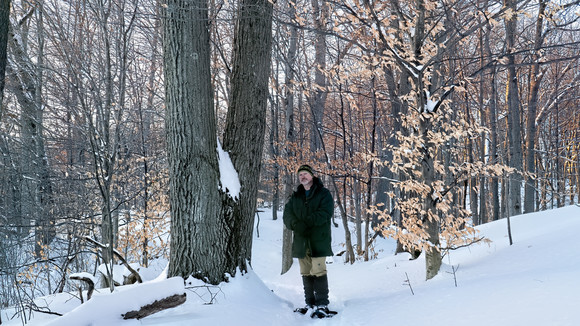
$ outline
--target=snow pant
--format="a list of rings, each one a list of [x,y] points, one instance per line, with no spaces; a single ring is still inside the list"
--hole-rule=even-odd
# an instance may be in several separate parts
[[[328,294],[329,294],[327,273],[326,268],[326,257],[307,257],[299,259],[300,271],[302,275],[306,304],[310,306],[320,306],[329,304]]]
[[[300,267],[300,271],[301,275],[306,276],[315,276],[319,277],[327,274],[326,265],[326,257],[311,257],[308,255],[304,258],[298,259]]]
[[[305,301],[306,305],[311,306],[325,306],[329,304],[329,300],[328,297],[329,293],[328,284],[328,280],[327,275],[318,277],[314,276],[302,276],[305,296]]]

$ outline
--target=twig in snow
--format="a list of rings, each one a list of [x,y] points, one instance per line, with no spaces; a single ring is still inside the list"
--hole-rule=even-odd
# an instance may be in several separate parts
[[[203,285],[199,286],[186,286],[185,288],[196,294],[199,298],[207,302],[203,304],[209,305],[215,303],[217,295],[220,293],[224,294],[223,293],[223,292],[219,286],[206,285]],[[209,294],[210,298],[208,302],[207,300],[207,296],[205,294],[197,292],[204,288]]]
[[[452,266],[452,272],[447,272],[447,273],[453,274],[455,287],[458,287],[457,282],[456,272],[458,271],[459,267],[459,265],[456,267],[452,265],[451,268]]]
[[[408,285],[411,291],[412,295],[414,295],[414,292],[411,285],[407,272],[405,272],[406,278],[407,276],[406,280],[405,280],[403,285]]]

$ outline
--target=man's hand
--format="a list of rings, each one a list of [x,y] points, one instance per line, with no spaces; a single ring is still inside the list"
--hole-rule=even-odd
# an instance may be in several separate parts
[[[298,220],[299,221],[295,221],[293,227],[293,231],[298,234],[306,237],[310,235],[311,231],[311,229],[304,221]]]

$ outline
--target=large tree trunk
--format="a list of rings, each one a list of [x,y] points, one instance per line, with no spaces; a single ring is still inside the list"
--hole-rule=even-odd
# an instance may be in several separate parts
[[[285,94],[284,102],[285,110],[285,126],[286,140],[288,144],[292,144],[295,140],[294,113],[294,98],[293,83],[297,49],[298,37],[298,29],[294,25],[290,25],[290,35],[289,46],[285,64],[285,80],[284,84]],[[286,273],[291,267],[293,262],[292,251],[292,231],[288,229],[284,224],[283,229],[282,264],[281,274]],[[287,171],[284,180],[284,199],[289,198],[293,191],[294,183],[294,171]],[[287,146],[284,152],[285,160],[295,155],[292,151],[293,146]],[[295,13],[295,6],[289,5],[289,17],[294,17]]]
[[[484,174],[479,177],[479,201],[480,205],[479,218],[479,222],[483,224],[488,222],[488,215],[487,211],[488,203],[487,199],[488,194],[486,190],[486,178]],[[479,86],[478,103],[481,122],[482,126],[486,126],[488,122],[484,102],[485,79],[483,73],[480,76]],[[479,161],[489,164],[492,159],[486,158],[488,153],[486,149],[487,147],[487,131],[482,131],[480,135],[479,149],[480,153]],[[479,37],[479,41],[480,53],[482,58],[480,61],[480,67],[484,67],[486,63],[484,57],[484,37],[482,32]]]
[[[272,103],[272,107],[270,109],[271,117],[270,144],[270,153],[274,159],[279,158],[279,118],[278,120],[279,112],[279,102],[277,101]],[[278,220],[278,213],[280,206],[280,165],[275,161],[273,164],[273,174],[272,181],[273,185],[272,194],[272,220]]]
[[[540,5],[538,11],[538,17],[536,23],[534,51],[532,52],[533,62],[530,73],[530,91],[528,107],[528,115],[526,128],[527,130],[526,153],[526,171],[532,174],[536,174],[535,155],[536,125],[536,114],[538,105],[539,89],[543,74],[540,74],[540,64],[541,48],[543,44],[543,21],[544,13],[547,3],[546,1],[540,0]],[[526,175],[524,202],[524,213],[529,213],[534,211],[535,203],[536,187],[535,178]]]
[[[506,31],[507,55],[508,60],[507,93],[508,116],[509,160],[509,165],[518,170],[509,177],[508,212],[509,217],[521,214],[521,184],[522,178],[520,173],[523,167],[522,144],[520,116],[520,109],[517,74],[515,64],[515,43],[517,23],[517,15],[514,14],[505,20]],[[513,10],[515,14],[517,0],[506,0],[505,5]]]
[[[407,75],[405,71],[401,72],[400,80],[396,80],[394,70],[392,66],[384,67],[385,71],[385,81],[391,105],[391,114],[392,118],[389,120],[389,124],[385,129],[391,128],[389,133],[385,132],[386,146],[382,145],[381,156],[384,161],[391,162],[393,158],[392,148],[398,147],[399,143],[396,136],[401,130],[401,114],[405,104],[400,99],[400,95],[406,95],[409,89]],[[392,200],[387,194],[388,191],[393,190],[393,181],[396,177],[393,173],[388,165],[384,165],[381,169],[379,179],[377,183],[377,188],[376,203],[384,203],[384,206],[379,206],[379,210],[390,212],[395,209],[391,204]],[[394,221],[400,222],[400,212],[398,209],[392,212]],[[397,28],[397,24],[396,20],[391,20],[391,27]],[[403,248],[398,245],[397,248]],[[383,136],[383,133],[378,134]]]
[[[227,209],[231,215],[225,215],[227,227],[228,243],[224,253],[226,257],[226,271],[234,275],[238,267],[242,271],[247,271],[247,263],[251,261],[251,246],[262,155],[264,143],[271,55],[272,25],[272,4],[267,0],[242,0],[239,9],[233,48],[233,56],[231,80],[231,93],[224,137],[224,150],[229,151],[234,166],[238,173],[241,187],[239,198],[234,204],[231,211]]]
[[[497,121],[496,94],[495,69],[492,69],[490,76],[487,80],[489,80],[490,86],[489,114],[490,132],[491,143],[490,146],[489,160],[493,163],[500,163],[497,151],[498,144],[497,125]],[[490,181],[489,191],[491,195],[491,201],[490,205],[491,211],[490,217],[491,221],[498,220],[500,215],[499,185],[498,178],[494,177]],[[486,32],[484,38],[484,52],[486,57],[491,57],[492,52],[490,42],[491,26],[487,25]]]
[[[156,75],[158,71],[159,62],[156,58],[160,36],[160,22],[156,20],[153,34],[151,44],[152,51],[149,57],[150,63],[149,70],[149,74],[147,78],[147,87],[146,110],[144,110],[139,106],[138,110],[140,126],[140,136],[143,173],[142,179],[143,195],[143,224],[148,225],[149,218],[155,214],[155,209],[149,209],[150,201],[150,191],[151,185],[149,171],[149,162],[151,154],[150,145],[152,141],[151,134],[151,130],[153,125],[154,99],[157,94],[156,83]],[[144,227],[142,242],[142,265],[148,268],[149,260],[149,233]],[[156,6],[155,13],[159,14],[159,6]]]
[[[434,146],[429,137],[428,133],[432,127],[433,114],[438,114],[423,112],[426,105],[426,100],[424,93],[428,86],[424,84],[423,75],[421,72],[415,80],[416,102],[417,108],[423,115],[419,122],[419,134],[422,139],[423,144],[421,166],[422,182],[431,188],[431,195],[434,191],[433,186],[435,179],[435,157],[431,154],[431,150]],[[429,245],[426,251],[426,279],[428,280],[436,276],[439,272],[442,261],[442,257],[439,248],[439,228],[440,222],[435,207],[435,201],[428,195],[423,201],[423,209],[425,213],[422,217],[423,224],[428,234],[427,240]],[[416,32],[414,36],[413,49],[416,57],[419,62],[422,58],[422,42],[424,41],[426,8],[423,2],[417,0],[418,13],[416,19]]]
[[[354,223],[355,227],[356,247],[356,253],[360,256],[363,252],[364,245],[362,242],[362,211],[361,206],[363,202],[360,189],[360,185],[356,178],[352,178],[352,190],[351,207],[354,208],[354,215],[355,219]],[[352,156],[350,159],[352,160]]]
[[[172,228],[171,233],[171,246],[168,276],[174,276],[206,278],[209,283],[217,284],[224,279],[222,267],[224,261],[223,250],[225,243],[221,221],[218,216],[220,197],[218,188],[219,176],[216,150],[217,146],[216,128],[210,70],[210,47],[208,27],[208,6],[206,0],[169,0],[163,14],[165,91],[166,97],[166,124],[170,186],[169,190]]]
[[[374,161],[371,160],[368,164],[368,179],[366,183],[367,189],[366,200],[365,225],[365,240],[364,257],[365,261],[368,261],[371,242],[375,237],[371,238],[370,233],[371,216],[367,209],[370,209],[373,198],[373,182],[372,182],[374,174]],[[371,134],[371,145],[370,152],[374,154],[376,151],[376,134],[379,116],[377,98],[375,84],[375,79],[373,76],[372,81],[372,91],[373,119]]]
[[[496,95],[495,78],[490,78],[491,88],[490,111],[490,124],[491,134],[490,159],[496,163],[500,163],[499,158],[497,153],[498,139],[497,132]],[[494,221],[500,219],[500,204],[499,181],[497,177],[493,177],[490,183],[491,203],[491,220]],[[494,77],[495,73],[491,75]]]
[[[28,225],[33,221],[35,228],[35,253],[40,256],[43,245],[50,243],[55,236],[54,223],[47,208],[51,202],[52,192],[49,176],[48,163],[46,159],[43,129],[43,108],[41,95],[42,89],[41,65],[43,61],[43,54],[41,48],[36,56],[39,64],[35,65],[27,51],[27,46],[21,41],[28,38],[21,35],[21,30],[11,30],[9,37],[9,43],[15,63],[13,69],[17,79],[12,86],[13,90],[22,109],[20,120],[21,124],[21,179],[19,192],[21,201],[22,225]],[[39,24],[43,24],[41,19]]]
[[[313,119],[313,127],[311,135],[311,149],[314,153],[322,148],[322,132],[317,132],[322,129],[324,110],[327,95],[326,86],[326,77],[325,73],[326,65],[326,35],[324,31],[326,27],[326,21],[328,18],[328,6],[325,1],[315,0],[311,0],[314,20],[314,29],[316,32],[314,44],[315,51],[314,70],[314,94],[310,104],[312,109]]]
[[[475,177],[471,177],[467,182],[469,186],[469,190],[465,193],[469,193],[469,210],[471,211],[473,224],[477,225],[481,224],[481,217],[478,210],[478,200],[477,183],[478,179]],[[472,138],[468,138],[467,141],[467,152],[469,163],[473,164],[475,161],[475,155],[474,142]],[[467,123],[471,125],[471,118],[469,102],[467,94],[465,94],[466,100],[466,110],[465,114]]]
[[[428,195],[423,201],[423,207],[426,214],[422,219],[423,224],[428,234],[429,247],[426,251],[426,279],[428,280],[434,277],[438,274],[442,261],[442,257],[439,248],[440,241],[439,236],[439,218],[436,212],[435,201]],[[429,142],[428,132],[431,127],[429,118],[423,118],[420,124],[420,133],[423,138],[423,143],[426,148],[424,151],[421,163],[421,170],[424,184],[431,186],[431,193],[434,193],[432,188],[435,181],[434,157],[431,156],[429,150],[433,145]]]

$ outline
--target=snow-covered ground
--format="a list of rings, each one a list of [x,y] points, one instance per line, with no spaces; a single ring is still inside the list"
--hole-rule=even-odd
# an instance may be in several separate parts
[[[297,262],[287,274],[281,275],[282,219],[272,221],[269,213],[260,213],[259,236],[254,231],[253,271],[242,276],[238,275],[229,282],[218,287],[205,287],[196,281],[183,290],[183,283],[176,279],[164,280],[162,276],[141,285],[122,287],[112,294],[106,289],[101,290],[82,306],[75,296],[64,294],[38,299],[39,305],[48,305],[54,311],[66,314],[62,317],[34,312],[29,325],[111,326],[116,325],[253,325],[406,325],[535,326],[580,326],[580,242],[577,235],[580,230],[580,207],[574,205],[559,209],[514,217],[512,221],[513,246],[509,246],[506,219],[478,227],[484,236],[494,241],[490,244],[479,244],[452,252],[446,256],[440,274],[435,278],[426,282],[423,256],[412,262],[406,254],[393,255],[395,244],[391,239],[378,239],[375,249],[379,258],[368,262],[360,261],[352,265],[343,263],[342,257],[328,258],[328,264],[331,308],[340,312],[332,319],[315,320],[292,312],[293,308],[303,305],[302,287]],[[155,314],[140,320],[122,320],[120,314],[167,295],[184,291],[188,294],[186,303],[178,307]],[[341,227],[333,229],[333,246],[335,253],[343,250],[344,231]],[[2,310],[2,325],[22,325],[21,319],[8,320],[14,311]]]

